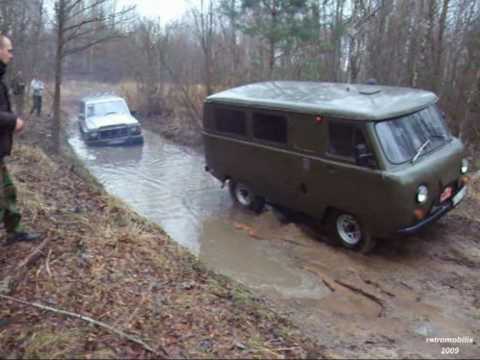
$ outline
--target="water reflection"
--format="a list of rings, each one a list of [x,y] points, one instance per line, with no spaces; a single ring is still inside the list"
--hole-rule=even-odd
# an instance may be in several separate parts
[[[328,291],[321,284],[317,284],[309,275],[298,270],[281,249],[274,249],[269,241],[260,241],[250,238],[243,232],[235,230],[233,223],[238,222],[248,224],[254,222],[258,217],[234,207],[227,191],[221,188],[221,184],[209,174],[204,171],[204,156],[183,147],[176,145],[149,131],[144,133],[145,142],[143,146],[90,147],[86,146],[73,126],[70,132],[69,142],[77,155],[84,163],[95,177],[103,184],[108,192],[120,198],[140,214],[157,223],[176,241],[190,250],[211,267],[240,281],[251,287],[273,294],[290,297],[322,298]]]
[[[220,215],[230,204],[229,199],[221,188],[219,182],[203,171],[203,157],[187,149],[175,145],[148,131],[145,131],[145,145],[139,146],[88,147],[74,131],[71,136],[69,142],[76,153],[94,175],[105,187],[112,194],[124,200],[139,213],[162,225],[166,232],[178,242],[198,255],[199,249],[199,234],[201,230],[201,220],[206,217]]]

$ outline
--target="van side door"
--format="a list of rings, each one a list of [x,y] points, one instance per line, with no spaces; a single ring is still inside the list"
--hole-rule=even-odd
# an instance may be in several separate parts
[[[249,155],[249,163],[251,167],[251,179],[256,182],[251,185],[256,188],[259,194],[266,197],[268,201],[277,204],[288,206],[292,199],[293,190],[291,169],[294,160],[294,156],[290,150],[290,129],[291,125],[289,113],[271,110],[255,109],[251,113],[251,121],[252,149]]]
[[[367,131],[366,122],[335,119],[328,119],[328,147],[326,152],[324,165],[325,169],[324,177],[325,185],[329,190],[326,194],[327,206],[351,213],[367,222],[375,215],[378,208],[378,202],[385,201],[384,185],[381,172],[379,171],[375,155],[371,152],[373,148]],[[372,156],[367,163],[360,165],[356,163],[355,150],[358,145],[365,146]]]
[[[290,207],[295,210],[309,214],[316,217],[321,217],[327,204],[323,200],[328,190],[325,185],[323,156],[326,150],[328,132],[326,121],[324,117],[310,114],[293,114],[291,117],[293,125],[291,129],[292,143],[292,150],[296,153],[294,165],[291,169],[292,178],[294,182],[293,187],[295,195]]]

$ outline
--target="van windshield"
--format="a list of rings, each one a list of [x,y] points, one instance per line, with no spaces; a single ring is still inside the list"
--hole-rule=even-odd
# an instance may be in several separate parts
[[[451,136],[444,122],[443,117],[436,105],[432,105],[418,112],[398,118],[381,122],[376,124],[376,131],[385,153],[389,161],[395,164],[399,164],[413,159],[420,150],[424,154],[433,151],[451,140]]]
[[[87,105],[87,117],[96,116],[104,116],[112,114],[129,114],[129,110],[124,101],[120,100],[116,100],[112,101],[105,101]]]

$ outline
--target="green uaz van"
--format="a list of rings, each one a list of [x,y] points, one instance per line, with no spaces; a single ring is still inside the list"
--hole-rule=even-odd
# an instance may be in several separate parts
[[[463,146],[460,140],[452,136],[446,126],[443,115],[436,105],[438,98],[431,92],[408,88],[383,86],[333,83],[279,81],[250,84],[218,93],[207,98],[204,105],[204,131],[206,170],[223,182],[228,181],[233,200],[243,206],[260,212],[266,202],[306,214],[326,222],[333,235],[346,247],[362,251],[369,251],[374,245],[374,238],[391,236],[397,234],[412,234],[438,219],[459,204],[466,194],[468,163],[463,157]]]

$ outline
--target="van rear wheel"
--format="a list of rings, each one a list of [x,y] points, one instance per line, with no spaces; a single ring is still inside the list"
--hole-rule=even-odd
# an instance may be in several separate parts
[[[257,195],[253,192],[249,186],[243,183],[230,180],[229,183],[229,187],[230,193],[234,202],[244,208],[252,210],[258,213],[262,212],[265,206],[265,199],[262,197]]]
[[[336,240],[345,247],[362,253],[369,253],[375,247],[376,241],[355,216],[351,214],[338,211],[335,211],[331,216],[329,223],[330,230],[330,234],[335,237]]]

